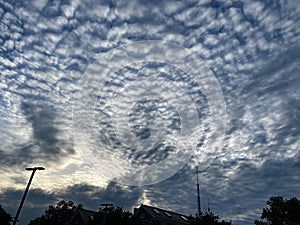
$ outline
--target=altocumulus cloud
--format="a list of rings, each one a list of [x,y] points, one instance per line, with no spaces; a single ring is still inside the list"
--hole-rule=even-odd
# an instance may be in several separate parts
[[[117,187],[98,179],[97,175],[81,157],[73,139],[72,126],[72,104],[83,73],[99,54],[121,45],[143,40],[170,41],[192,50],[208,67],[219,81],[224,97],[227,110],[226,131],[221,153],[211,156],[214,162],[200,174],[204,209],[208,197],[212,209],[225,218],[232,219],[235,224],[251,224],[254,218],[258,218],[260,210],[271,195],[296,196],[299,188],[299,135],[300,129],[299,54],[300,6],[293,0],[279,1],[132,1],[128,2],[112,1],[37,1],[0,2],[0,120],[1,204],[13,214],[29,174],[18,172],[26,166],[39,164],[47,166],[47,171],[39,173],[24,209],[28,217],[21,220],[21,224],[26,224],[30,216],[36,216],[41,209],[61,198],[79,200],[89,208],[96,209],[103,199],[129,207],[144,202],[189,214],[196,212],[194,166],[203,155],[198,151],[190,162],[177,174],[162,183],[139,188]],[[43,202],[39,202],[40,196],[47,196]],[[49,184],[49,180],[56,180],[55,184]],[[76,192],[76,196],[70,196],[70,192]]]

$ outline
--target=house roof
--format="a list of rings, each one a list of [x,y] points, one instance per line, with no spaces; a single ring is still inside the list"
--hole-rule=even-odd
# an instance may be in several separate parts
[[[189,224],[188,217],[182,214],[170,211],[155,207],[147,205],[141,205],[139,209],[136,212],[134,216],[138,216],[144,210],[151,215],[151,217],[156,219],[162,221],[179,224]]]
[[[68,225],[72,224],[73,221],[77,218],[78,218],[78,216],[81,218],[85,225],[88,224],[89,221],[93,219],[93,218],[97,213],[97,212],[80,208],[81,209],[77,209],[73,215],[71,219],[68,223]]]

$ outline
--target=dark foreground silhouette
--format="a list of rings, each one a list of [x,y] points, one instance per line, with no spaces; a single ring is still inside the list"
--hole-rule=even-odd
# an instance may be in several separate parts
[[[62,200],[54,206],[50,205],[43,215],[30,221],[28,225],[52,225],[56,224],[65,225],[124,225],[232,225],[232,221],[226,221],[221,219],[212,212],[203,212],[198,216],[187,216],[173,212],[151,206],[142,205],[133,213],[126,211],[121,207],[115,207],[101,208],[97,211],[85,210],[81,204],[78,205],[71,201],[66,201]],[[260,220],[255,220],[254,225],[300,225],[300,202],[297,198],[283,199],[284,198],[279,196],[277,197],[271,197],[267,202],[267,207],[263,209]],[[10,225],[12,221],[12,216],[5,211],[0,204],[0,225]]]
[[[77,205],[70,201],[60,201],[54,206],[49,206],[49,207],[42,216],[36,218],[30,221],[29,225],[51,225],[55,224],[76,225],[100,225],[98,224],[108,225],[172,225],[231,225],[231,222],[220,220],[219,217],[211,212],[207,212],[203,213],[199,216],[186,216],[173,212],[150,206],[142,205],[133,215],[130,211],[126,211],[121,207],[100,208],[98,212],[84,209],[81,204]]]
[[[279,196],[277,197],[271,197],[267,202],[267,207],[263,209],[263,211],[261,217],[262,220],[255,220],[254,224],[257,225],[300,225],[300,202],[297,198],[283,199],[284,198]]]
[[[12,222],[12,218],[10,214],[9,214],[3,209],[1,205],[0,206],[0,224],[3,225],[10,225],[10,222]]]

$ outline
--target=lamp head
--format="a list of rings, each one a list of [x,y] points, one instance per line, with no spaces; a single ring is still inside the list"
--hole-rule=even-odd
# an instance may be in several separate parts
[[[31,168],[33,167],[27,167],[29,168],[24,169],[28,171],[41,170],[45,170],[45,168],[43,167],[35,167]]]
[[[45,168],[43,167],[35,167],[35,169],[40,170],[45,170]]]

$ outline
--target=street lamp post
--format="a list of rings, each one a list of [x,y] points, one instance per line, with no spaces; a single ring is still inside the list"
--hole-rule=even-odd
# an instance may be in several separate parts
[[[105,206],[104,211],[103,225],[105,225],[106,221],[106,215],[108,207],[108,206],[112,207],[114,205],[109,203],[104,203],[102,204],[101,205],[101,206]]]
[[[22,198],[18,209],[15,217],[13,223],[13,225],[16,225],[18,218],[22,208],[24,202],[27,194],[29,190],[29,188],[35,173],[38,170],[45,170],[45,168],[43,167],[34,167],[32,168],[26,168],[27,171],[32,171],[32,172],[31,176],[29,180],[26,188]]]

